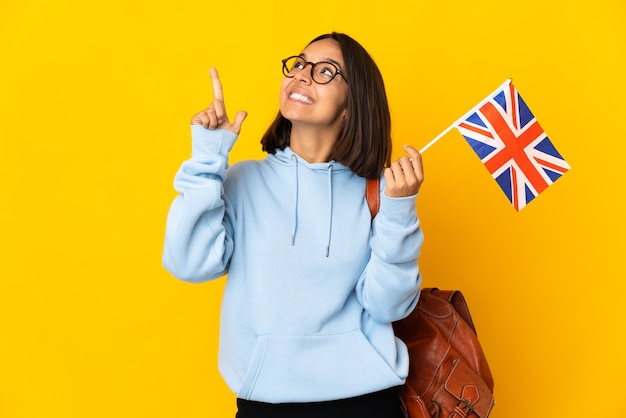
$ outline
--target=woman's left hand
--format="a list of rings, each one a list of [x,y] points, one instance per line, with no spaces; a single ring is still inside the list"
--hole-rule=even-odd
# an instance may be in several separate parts
[[[409,156],[402,156],[396,161],[391,163],[390,167],[385,169],[384,174],[386,182],[385,195],[389,197],[407,197],[417,194],[424,178],[421,153],[411,146],[406,145],[402,148],[407,152]]]

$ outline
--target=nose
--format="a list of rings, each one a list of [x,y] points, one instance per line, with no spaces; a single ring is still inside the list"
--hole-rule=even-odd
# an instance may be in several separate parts
[[[299,81],[303,82],[307,84],[311,84],[312,80],[313,66],[311,63],[306,63],[305,67],[303,68],[295,74],[295,78]],[[306,68],[309,67],[311,68]]]

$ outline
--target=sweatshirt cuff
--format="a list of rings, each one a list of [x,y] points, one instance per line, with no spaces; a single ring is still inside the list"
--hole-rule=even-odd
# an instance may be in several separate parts
[[[227,157],[235,142],[238,137],[238,135],[233,132],[223,129],[219,129],[209,130],[200,125],[191,125],[192,141],[192,159],[214,154],[218,154]]]
[[[417,218],[416,207],[416,200],[417,194],[411,196],[395,198],[389,197],[382,193],[381,192],[380,213],[383,214],[388,219],[403,225],[410,225],[416,222]]]

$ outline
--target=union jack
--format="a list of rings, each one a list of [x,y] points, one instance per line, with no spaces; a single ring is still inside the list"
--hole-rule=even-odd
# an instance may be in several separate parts
[[[461,120],[456,126],[504,192],[517,211],[523,209],[527,204],[571,168],[558,152],[525,103],[510,80],[499,89],[477,106],[477,110]]]

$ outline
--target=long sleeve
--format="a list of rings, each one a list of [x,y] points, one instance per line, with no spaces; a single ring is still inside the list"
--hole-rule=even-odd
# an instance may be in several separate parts
[[[416,305],[420,290],[421,280],[417,260],[423,240],[423,235],[416,213],[415,201],[416,195],[404,198],[388,198],[381,191],[381,205],[380,210],[373,222],[370,243],[372,253],[371,258],[363,275],[357,285],[357,297],[366,310],[376,319],[381,322],[392,322],[400,319],[408,315]]]
[[[228,130],[209,130],[197,125],[192,125],[192,158],[182,164],[174,179],[174,187],[179,194],[174,200],[168,213],[163,254],[163,266],[176,277],[182,280],[192,282],[202,282],[222,276],[227,272],[229,262],[233,249],[233,217],[223,197],[223,183],[226,177],[226,169],[228,165],[228,154],[238,136]]]

